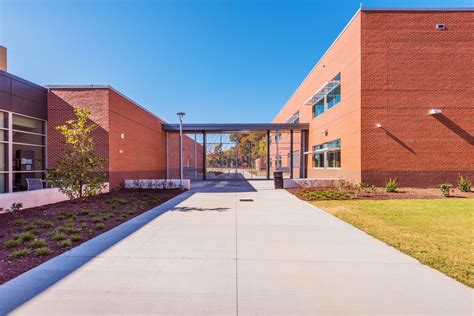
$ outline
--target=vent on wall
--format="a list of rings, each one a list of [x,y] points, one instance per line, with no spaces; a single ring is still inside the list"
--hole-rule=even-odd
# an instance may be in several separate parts
[[[446,29],[445,24],[436,24],[436,29],[439,30],[445,30]]]

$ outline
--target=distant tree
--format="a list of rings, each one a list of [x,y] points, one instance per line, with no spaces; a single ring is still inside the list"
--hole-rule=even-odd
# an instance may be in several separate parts
[[[66,121],[64,125],[57,126],[56,129],[63,135],[65,142],[65,150],[63,155],[57,162],[55,169],[48,171],[48,178],[53,186],[57,187],[72,200],[81,199],[98,194],[104,188],[106,176],[103,170],[105,159],[95,154],[94,153],[95,144],[91,134],[97,125],[89,121],[91,115],[91,111],[87,109],[75,109],[76,119]]]

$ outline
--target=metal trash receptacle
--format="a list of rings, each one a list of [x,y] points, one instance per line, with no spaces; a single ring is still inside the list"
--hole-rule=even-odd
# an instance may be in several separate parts
[[[283,172],[279,171],[275,171],[273,174],[274,179],[274,183],[275,189],[283,189]]]

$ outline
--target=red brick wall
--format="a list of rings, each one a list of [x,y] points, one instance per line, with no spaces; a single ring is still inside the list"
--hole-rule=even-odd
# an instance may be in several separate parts
[[[107,159],[106,170],[108,169],[108,156],[109,146],[108,133],[109,129],[108,112],[108,89],[90,89],[86,90],[80,89],[51,89],[48,94],[48,164],[48,168],[54,168],[56,162],[63,152],[64,146],[63,136],[55,129],[56,126],[62,125],[68,120],[75,118],[74,112],[74,108],[89,108],[92,112],[91,120],[99,126],[92,134],[96,145],[96,153]]]
[[[110,166],[109,170],[111,187],[121,185],[125,179],[154,179],[166,177],[166,134],[162,129],[163,121],[135,104],[114,91],[110,89],[109,96],[109,104],[110,110],[109,114],[110,130],[109,137],[110,149],[109,153],[110,161]],[[120,137],[123,132],[124,138]]]
[[[474,26],[474,12],[434,12],[404,11],[400,12],[372,11],[362,11],[362,67],[361,71],[362,85],[362,181],[382,185],[390,177],[397,178],[400,184],[406,186],[432,186],[448,181],[455,184],[459,173],[467,175],[474,180],[474,82],[473,63],[474,45],[472,33]],[[432,108],[441,108],[444,114],[437,116],[429,116],[428,111]],[[437,23],[444,23],[448,29],[442,31],[434,29]],[[384,129],[375,129],[375,123],[381,123]]]
[[[179,133],[168,133],[168,154],[169,176],[171,178],[179,178],[180,173],[179,168]],[[183,138],[183,169],[189,167],[194,168],[195,157],[194,134],[185,134]],[[198,179],[202,179],[203,167],[203,157],[202,134],[198,134],[196,146],[196,162]],[[194,179],[194,173],[188,172],[189,173],[184,172],[184,177],[187,178]]]
[[[341,139],[341,169],[312,169],[312,155],[307,155],[307,176],[311,178],[344,178],[354,182],[359,182],[361,178],[360,170],[361,166],[360,141],[360,15],[356,15],[325,55],[321,59],[301,84],[272,122],[284,122],[296,112],[300,111],[300,123],[310,123],[308,149],[312,149],[312,146],[335,140]],[[312,117],[312,107],[303,104],[330,80],[341,72],[341,102],[321,115],[315,118]],[[324,129],[328,129],[327,135],[320,132]]]

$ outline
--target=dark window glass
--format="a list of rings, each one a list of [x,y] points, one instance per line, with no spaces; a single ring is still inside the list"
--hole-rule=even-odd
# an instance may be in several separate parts
[[[4,193],[8,192],[8,174],[4,173],[0,173],[0,193]]]
[[[13,142],[22,143],[32,144],[43,145],[45,144],[45,140],[44,142],[45,137],[43,136],[19,132],[13,132]]]
[[[327,103],[328,109],[332,108],[332,107],[340,102],[341,95],[340,90],[341,92],[340,85],[339,85],[336,87],[331,91],[327,94]]]
[[[42,121],[26,117],[15,115],[13,115],[13,129],[16,130],[20,130],[24,131],[37,133],[42,134],[44,134],[44,122]]]
[[[0,129],[0,141],[8,141],[8,131]]]
[[[7,163],[8,159],[7,156],[8,158],[8,145],[4,143],[0,143],[0,171],[7,171],[8,169]],[[0,181],[1,183],[1,179]]]
[[[44,170],[44,147],[13,144],[13,171],[23,171]]]
[[[338,151],[328,151],[327,154],[328,167],[331,168],[340,168],[341,164],[341,157],[340,150],[336,150]]]
[[[324,168],[324,153],[320,153],[318,154],[313,154],[313,168]]]
[[[0,128],[8,128],[8,113],[4,112],[0,112]]]
[[[313,117],[315,117],[323,113],[324,113],[324,98],[321,98],[321,99],[317,101],[313,107]]]
[[[14,173],[13,176],[13,191],[24,191],[28,189],[27,183],[26,179],[44,179],[44,174],[40,172],[36,172],[34,173]]]

